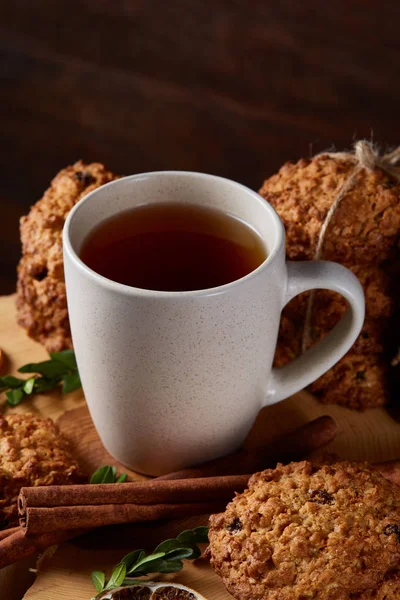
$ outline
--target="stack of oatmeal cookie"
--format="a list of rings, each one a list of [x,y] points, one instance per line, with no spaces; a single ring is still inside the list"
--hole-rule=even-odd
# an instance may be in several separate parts
[[[352,270],[362,283],[366,299],[366,319],[361,333],[350,352],[327,373],[310,386],[323,402],[343,404],[352,408],[366,408],[387,403],[389,395],[390,362],[396,352],[400,336],[393,335],[399,330],[400,266],[400,182],[380,169],[370,170],[364,168],[359,171],[355,184],[346,192],[329,224],[323,246],[322,259],[338,262]],[[309,160],[301,160],[296,164],[286,163],[277,174],[265,181],[260,191],[261,195],[275,207],[285,226],[287,258],[291,260],[314,260],[322,225],[339,192],[354,172],[354,161],[339,155],[319,155]],[[281,366],[301,353],[309,292],[294,299],[283,312],[275,365]],[[311,339],[314,344],[337,323],[346,308],[345,300],[333,292],[321,291],[316,293],[312,308]]]

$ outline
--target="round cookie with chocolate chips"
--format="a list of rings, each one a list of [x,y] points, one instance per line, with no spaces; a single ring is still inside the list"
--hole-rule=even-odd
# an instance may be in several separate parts
[[[304,461],[268,470],[252,475],[247,489],[229,504],[224,513],[211,516],[209,534],[211,563],[216,572],[222,577],[229,592],[241,600],[347,600],[352,597],[364,599],[363,592],[375,589],[400,562],[400,489],[372,470],[368,464],[343,461],[320,465]]]

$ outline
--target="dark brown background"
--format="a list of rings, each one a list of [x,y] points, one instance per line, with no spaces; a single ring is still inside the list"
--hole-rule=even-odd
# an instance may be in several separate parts
[[[256,188],[283,163],[334,145],[341,149],[350,146],[354,138],[367,137],[392,146],[400,142],[399,124],[400,88],[399,1],[369,0],[73,0],[6,0],[0,3],[1,103],[0,294],[15,290],[15,267],[19,254],[18,219],[43,192],[52,176],[61,168],[79,158],[103,162],[116,172],[125,174],[156,169],[194,169],[228,176]]]

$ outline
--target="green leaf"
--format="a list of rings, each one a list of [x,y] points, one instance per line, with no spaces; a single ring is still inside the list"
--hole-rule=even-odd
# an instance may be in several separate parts
[[[185,530],[176,537],[180,541],[190,543],[208,543],[208,526],[200,526],[190,530]]]
[[[209,541],[208,535],[209,531],[209,527],[207,526],[198,526],[191,531],[193,531],[195,535],[195,539],[196,543],[208,543]]]
[[[187,545],[185,548],[182,543],[181,547],[175,549],[165,555],[166,560],[185,559],[193,559],[198,558],[201,554],[200,550],[197,546],[193,546]]]
[[[126,577],[122,583],[123,586],[142,585],[145,583],[142,579]]]
[[[36,377],[33,390],[34,393],[41,393],[55,389],[61,381],[61,378],[51,378],[51,379],[44,377]]]
[[[105,465],[97,470],[92,476],[89,482],[95,484],[104,483],[108,484],[113,483],[124,483],[128,477],[127,473],[123,473],[117,478],[117,470],[115,466]]]
[[[106,590],[111,589],[115,587],[119,587],[122,583],[125,578],[126,574],[126,568],[125,564],[121,562],[117,564],[114,568],[110,579],[107,585]]]
[[[126,566],[127,573],[129,574],[130,568],[136,564],[145,554],[144,550],[139,549],[128,554],[124,557],[122,558],[121,562],[123,562]]]
[[[164,552],[160,552],[158,553],[154,553],[146,556],[137,562],[135,566],[130,570],[131,573],[136,571],[136,570],[140,568],[147,563],[159,558],[163,558],[166,554]]]
[[[48,378],[51,378],[64,375],[66,370],[65,366],[61,363],[51,360],[41,362],[37,363],[30,363],[25,365],[18,369],[19,372],[24,373],[35,373],[40,374]]]
[[[174,559],[195,558],[199,557],[201,553],[198,547],[194,544],[189,543],[185,543],[177,539],[170,539],[163,542],[156,548],[154,552],[165,552],[165,560]]]
[[[115,482],[115,477],[114,472],[112,467],[108,465],[104,465],[97,470],[91,477],[90,482],[92,484],[110,484]]]
[[[177,539],[168,539],[162,542],[155,548],[154,553],[162,552],[166,554],[172,550],[176,549],[182,543]]]
[[[77,370],[77,365],[74,350],[62,350],[64,351],[50,353],[51,358],[55,361],[65,365],[68,369],[73,370]]]
[[[115,582],[120,580],[117,576],[117,570],[122,564],[125,570],[123,581],[118,585],[127,585],[131,584],[135,581],[135,577],[140,577],[153,573],[171,573],[179,571],[183,568],[183,559],[194,559],[200,556],[200,550],[196,544],[208,541],[208,527],[198,527],[192,530],[187,530],[183,532],[175,539],[168,539],[158,545],[152,554],[148,554],[143,550],[136,550],[126,555],[119,564],[115,568],[108,584],[106,590],[116,587]],[[107,469],[107,465],[98,470]],[[113,468],[108,467],[111,473]]]
[[[164,572],[163,569],[167,568],[167,562],[162,558],[157,558],[159,559],[154,559],[147,562],[143,565],[137,569],[131,570],[130,573],[132,573],[136,576],[141,576],[146,575],[152,573],[157,573]]]
[[[9,376],[4,376],[0,377],[0,388],[5,389],[11,388],[12,389],[19,387],[20,385],[24,383],[23,379],[18,378],[8,375]]]
[[[14,406],[18,405],[21,402],[25,395],[23,389],[19,388],[17,388],[6,392],[7,402],[8,405]]]
[[[18,371],[22,373],[34,373],[38,375],[37,377],[31,377],[27,380],[20,379],[12,376],[8,376],[0,377],[0,391],[13,390],[20,390],[15,393],[6,392],[7,402],[12,405],[19,404],[23,398],[21,395],[21,390],[27,395],[49,391],[57,387],[62,380],[63,382],[62,390],[64,394],[75,390],[81,388],[81,383],[73,350],[66,350],[64,351],[50,354],[51,359],[37,363],[30,363],[22,366]]]
[[[182,561],[178,560],[174,560],[172,561],[166,561],[165,560],[166,564],[165,568],[159,570],[160,573],[171,573],[179,571],[183,569],[183,565]]]
[[[23,386],[23,390],[25,393],[25,394],[29,395],[32,393],[34,386],[36,377],[32,377],[28,379],[27,379],[24,385]]]
[[[92,582],[96,590],[99,592],[103,591],[105,583],[105,575],[103,572],[97,571],[92,571],[91,576]]]
[[[78,389],[82,387],[80,377],[78,371],[64,375],[63,380],[62,392],[65,393],[69,393]]]

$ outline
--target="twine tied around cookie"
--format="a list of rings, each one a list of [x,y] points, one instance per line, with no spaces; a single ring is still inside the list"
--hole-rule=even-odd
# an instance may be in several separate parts
[[[354,169],[350,175],[339,188],[337,191],[335,199],[328,211],[321,227],[313,260],[321,260],[328,228],[340,205],[343,199],[356,184],[361,171],[365,169],[369,171],[380,169],[395,179],[400,182],[400,172],[396,165],[400,164],[400,146],[388,153],[381,155],[375,146],[370,142],[366,140],[360,140],[354,144],[354,152],[338,152],[336,153],[324,152],[316,156],[326,156],[337,159],[350,161],[354,163]],[[311,320],[316,290],[312,290],[308,300],[302,338],[302,353],[304,353],[311,343]]]

